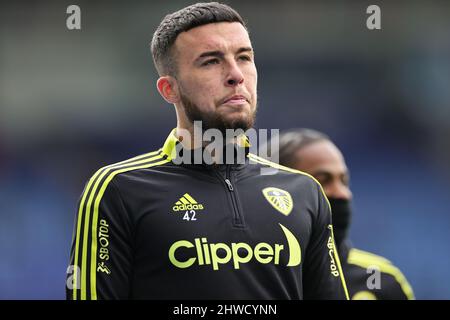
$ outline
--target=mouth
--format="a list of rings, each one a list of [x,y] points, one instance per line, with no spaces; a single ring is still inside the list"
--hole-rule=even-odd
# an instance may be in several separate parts
[[[248,103],[248,99],[245,96],[241,95],[234,95],[225,99],[224,98],[223,104],[234,105],[241,105],[247,103]]]

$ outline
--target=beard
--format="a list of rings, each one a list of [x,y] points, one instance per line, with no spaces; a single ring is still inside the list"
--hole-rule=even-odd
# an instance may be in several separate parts
[[[231,129],[236,130],[240,129],[246,131],[254,126],[256,115],[256,108],[248,114],[244,115],[240,117],[236,117],[232,119],[228,119],[223,115],[216,111],[207,113],[203,111],[185,95],[180,91],[180,98],[184,108],[187,117],[193,124],[195,120],[196,121],[201,121],[202,125],[203,131],[210,129],[217,129],[225,136],[227,129]]]

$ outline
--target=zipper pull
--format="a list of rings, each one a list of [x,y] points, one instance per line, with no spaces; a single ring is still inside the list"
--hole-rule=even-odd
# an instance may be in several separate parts
[[[225,181],[230,191],[233,191],[234,189],[229,179],[225,179]]]

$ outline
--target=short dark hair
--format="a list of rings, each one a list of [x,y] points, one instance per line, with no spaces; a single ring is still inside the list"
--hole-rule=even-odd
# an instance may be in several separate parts
[[[159,75],[176,75],[176,62],[171,50],[174,43],[179,34],[194,28],[200,26],[212,23],[225,22],[239,22],[247,29],[245,23],[239,14],[233,9],[227,5],[215,2],[199,3],[191,5],[173,13],[166,15],[159,25],[154,34],[151,43],[151,50],[154,63]]]
[[[325,134],[321,132],[312,129],[302,128],[297,128],[295,129],[291,129],[284,131],[279,134],[279,155],[278,153],[279,164],[284,166],[291,167],[295,165],[295,162],[299,160],[295,158],[295,153],[299,150],[313,143],[321,141],[331,141],[329,137]],[[272,157],[274,156],[272,153]]]

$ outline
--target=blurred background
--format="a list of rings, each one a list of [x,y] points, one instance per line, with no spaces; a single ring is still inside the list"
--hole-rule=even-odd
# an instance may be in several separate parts
[[[259,76],[258,91],[259,95],[258,128],[275,128],[310,127],[326,132],[343,151],[350,169],[355,211],[351,235],[355,246],[385,256],[401,269],[411,284],[418,299],[450,299],[450,233],[450,2],[436,1],[225,1],[241,13],[248,23],[255,51]],[[175,111],[158,94],[155,84],[157,78],[148,45],[153,33],[163,16],[192,3],[187,1],[43,1],[27,2],[11,1],[0,6],[0,299],[64,299],[65,279],[77,202],[86,181],[99,167],[156,149],[162,144],[169,131],[176,125]],[[371,3],[381,6],[381,30],[370,31],[366,27],[366,9]],[[80,5],[82,30],[66,29],[66,8],[72,4]]]

